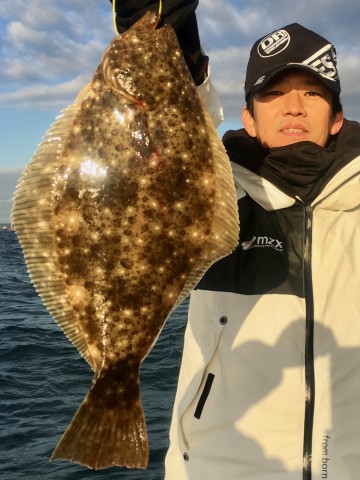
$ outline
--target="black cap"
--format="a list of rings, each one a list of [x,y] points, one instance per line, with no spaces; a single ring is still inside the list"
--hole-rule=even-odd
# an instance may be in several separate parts
[[[284,70],[294,68],[309,71],[317,77],[332,93],[339,95],[341,90],[337,66],[335,47],[324,38],[312,31],[305,28],[296,22],[275,31],[258,40],[252,48],[247,68],[245,86],[245,98],[251,93],[255,93],[265,86],[276,74]]]

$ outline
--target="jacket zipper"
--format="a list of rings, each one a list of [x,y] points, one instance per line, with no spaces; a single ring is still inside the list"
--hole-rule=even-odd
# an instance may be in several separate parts
[[[312,206],[308,205],[305,208],[305,234],[304,257],[304,282],[306,309],[305,355],[305,408],[304,429],[303,452],[303,480],[311,480],[312,476],[312,442],[315,398],[315,383],[314,360],[314,347],[313,343],[314,337],[314,305],[312,280],[311,257],[312,233],[313,210]]]

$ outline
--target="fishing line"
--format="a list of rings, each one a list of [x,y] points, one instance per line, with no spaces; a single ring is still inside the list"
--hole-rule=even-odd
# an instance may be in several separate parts
[[[112,16],[114,29],[116,34],[118,35],[119,33],[116,22],[116,0],[112,0]],[[162,0],[159,0],[158,19],[160,19],[162,14],[162,10],[163,4]]]
[[[115,3],[116,5],[116,0],[112,0],[112,16],[114,29],[116,34],[118,35],[119,33],[118,28],[117,30],[116,17],[116,8]]]

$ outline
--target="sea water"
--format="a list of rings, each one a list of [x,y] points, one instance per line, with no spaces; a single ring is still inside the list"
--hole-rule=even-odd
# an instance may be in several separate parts
[[[130,470],[118,467],[97,471],[69,462],[58,460],[50,463],[50,456],[57,443],[89,389],[92,379],[92,371],[47,312],[31,283],[26,270],[21,249],[14,231],[0,231],[0,480],[85,480],[90,479],[105,480],[163,480],[164,459],[168,446],[168,433],[181,356],[183,337],[187,313],[186,301],[175,311],[166,324],[154,348],[141,367],[141,390],[149,437],[150,453],[148,470]]]

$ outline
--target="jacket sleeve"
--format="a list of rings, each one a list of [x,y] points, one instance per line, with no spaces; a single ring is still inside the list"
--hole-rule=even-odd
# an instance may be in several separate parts
[[[198,91],[201,96],[204,103],[212,119],[215,126],[218,127],[222,122],[224,120],[223,109],[219,95],[216,89],[211,81],[210,74],[210,67],[208,67],[208,73],[203,83],[197,87]]]

